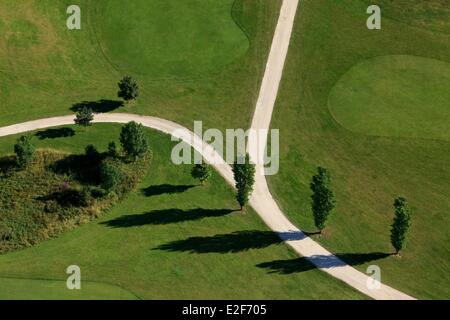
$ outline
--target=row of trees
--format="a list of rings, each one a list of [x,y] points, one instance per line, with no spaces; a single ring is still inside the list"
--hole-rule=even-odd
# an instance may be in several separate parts
[[[314,223],[320,235],[326,226],[326,222],[336,206],[336,202],[334,193],[331,188],[331,177],[329,172],[326,168],[318,167],[317,172],[312,178],[310,185],[312,193],[311,198],[311,204]],[[245,157],[241,158],[232,165],[236,190],[236,199],[239,204],[242,211],[247,204],[255,183],[255,165],[250,162],[248,153]],[[405,247],[407,236],[411,223],[411,211],[405,198],[401,197],[394,200],[394,219],[391,228],[391,243],[395,250],[396,255]],[[194,165],[191,173],[192,177],[199,180],[202,184],[211,176],[211,168],[205,163]]]
[[[310,188],[312,192],[311,201],[312,210],[314,218],[314,223],[321,234],[326,225],[326,222],[336,205],[335,195],[331,189],[331,180],[329,171],[325,168],[319,167],[316,174],[312,177]],[[411,211],[405,198],[401,197],[394,200],[394,218],[391,230],[391,243],[395,250],[395,254],[398,254],[405,247],[407,235],[411,224]]]

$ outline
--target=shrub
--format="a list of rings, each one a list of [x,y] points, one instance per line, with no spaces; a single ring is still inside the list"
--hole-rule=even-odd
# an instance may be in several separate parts
[[[117,150],[116,143],[114,142],[110,142],[108,145],[108,154],[109,156],[114,158],[117,157],[118,153],[117,155]]]
[[[32,137],[28,136],[21,136],[17,141],[17,142],[14,146],[14,151],[16,155],[17,163],[19,167],[24,168],[31,162],[34,156],[35,152],[35,147],[32,143]]]
[[[89,145],[85,147],[85,154],[87,158],[88,161],[98,161],[99,157],[100,159],[100,154],[96,148],[92,145]]]
[[[139,89],[137,83],[129,76],[125,76],[118,84],[119,88],[118,95],[118,97],[124,99],[126,103],[127,102],[131,100],[136,100],[139,95]]]
[[[74,120],[75,124],[86,127],[92,125],[92,122],[94,118],[93,112],[91,108],[84,106],[77,112],[76,117]]]
[[[191,175],[194,179],[198,179],[201,183],[203,185],[205,181],[207,181],[211,175],[211,170],[208,164],[204,163],[200,163],[202,164],[194,164],[196,165],[192,168]]]
[[[102,187],[105,191],[109,193],[112,191],[122,182],[123,176],[121,172],[115,164],[111,161],[103,161],[100,168],[101,183]]]

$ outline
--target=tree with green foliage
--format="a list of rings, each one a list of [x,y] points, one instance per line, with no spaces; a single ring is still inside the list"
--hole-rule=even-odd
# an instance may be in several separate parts
[[[148,138],[144,129],[143,125],[132,121],[123,126],[120,135],[120,140],[122,148],[128,157],[132,157],[133,161],[147,153],[149,149],[149,145]]]
[[[109,193],[110,192],[114,190],[122,181],[123,177],[122,173],[114,162],[106,160],[101,163],[100,169],[101,185],[104,190]]]
[[[77,112],[76,117],[74,120],[75,124],[85,127],[93,125],[92,124],[93,119],[94,121],[94,115],[92,109],[88,107],[84,106]]]
[[[108,154],[109,156],[114,158],[117,157],[118,154],[117,151],[116,143],[113,141],[108,144]]]
[[[411,211],[409,207],[405,198],[399,196],[394,202],[395,214],[391,230],[391,243],[395,250],[395,254],[399,255],[400,251],[405,247],[407,235],[409,231],[411,224]]]
[[[32,137],[30,136],[21,136],[17,141],[17,142],[14,146],[14,151],[16,155],[16,159],[17,163],[20,168],[24,168],[31,162],[34,157],[35,153],[35,147],[32,142]]]
[[[210,166],[207,163],[203,162],[199,164],[195,164],[191,171],[191,175],[194,179],[198,179],[202,185],[210,178],[211,174],[211,170]]]
[[[129,76],[125,76],[118,84],[119,88],[118,95],[119,98],[121,98],[127,103],[132,100],[136,100],[139,95],[139,88],[136,82]]]
[[[100,152],[96,149],[94,145],[90,144],[85,147],[85,154],[87,161],[91,163],[95,163],[99,161],[101,157]]]
[[[242,211],[246,204],[247,204],[255,182],[255,173],[256,169],[254,164],[250,162],[250,158],[248,154],[244,157],[238,157],[232,167],[235,183],[236,190],[237,188],[236,199],[240,206],[240,210]]]
[[[319,229],[319,233],[322,233],[322,231],[325,227],[327,219],[335,207],[335,203],[336,205],[334,194],[330,187],[331,180],[330,175],[327,169],[318,166],[317,174],[313,176],[310,186],[313,193],[311,197],[312,201],[312,209],[314,218],[315,226]]]

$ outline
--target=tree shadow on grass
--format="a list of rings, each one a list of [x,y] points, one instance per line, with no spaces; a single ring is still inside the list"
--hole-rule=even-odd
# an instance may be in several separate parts
[[[219,217],[227,215],[233,212],[233,210],[227,209],[208,209],[196,208],[198,209],[186,210],[175,209],[157,210],[151,211],[146,213],[129,215],[125,215],[109,221],[102,222],[102,224],[115,228],[123,228],[147,225],[162,225],[187,221],[192,221],[210,217]]]
[[[112,111],[118,108],[123,106],[123,101],[101,99],[103,100],[95,101],[82,101],[84,102],[74,104],[71,108],[72,111],[77,112],[83,108],[86,107],[90,108],[94,113],[104,113]]]
[[[148,187],[141,190],[144,195],[148,197],[165,194],[169,194],[182,193],[190,189],[195,187],[195,185],[175,185],[163,184],[161,185],[157,185]]]
[[[37,132],[35,135],[41,140],[48,139],[52,139],[66,137],[70,137],[75,135],[75,131],[73,129],[65,127],[66,128],[49,129],[42,131]]]
[[[325,255],[321,255],[313,256],[307,259],[303,257],[287,260],[276,260],[259,264],[256,266],[261,268],[268,269],[270,273],[289,274],[307,271],[318,268],[329,268],[345,266],[347,264],[354,266],[359,265],[376,260],[380,260],[391,255],[387,253],[376,252],[372,253],[359,253],[355,254],[351,253],[337,254],[335,256]]]
[[[278,233],[269,231],[253,230],[249,230],[245,231],[239,231],[228,234],[222,234],[206,237],[192,237],[184,240],[180,240],[161,245],[152,250],[162,250],[172,252],[208,253],[233,253],[240,252],[252,249],[258,249],[267,247],[275,244],[279,244],[283,241]],[[299,236],[294,233],[293,232],[293,237]]]

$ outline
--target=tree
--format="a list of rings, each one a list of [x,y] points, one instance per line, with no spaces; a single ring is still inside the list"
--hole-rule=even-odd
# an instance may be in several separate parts
[[[409,207],[405,198],[400,197],[394,200],[395,214],[392,226],[391,233],[391,243],[395,250],[395,254],[398,255],[400,251],[404,248],[406,244],[406,240],[409,229],[411,225],[411,211]]]
[[[232,168],[234,176],[235,184],[237,191],[236,195],[236,199],[240,206],[240,210],[242,211],[244,207],[248,202],[249,196],[253,190],[253,188],[255,181],[255,164],[250,163],[250,159],[248,154],[244,157],[238,157],[237,161],[233,164]]]
[[[115,164],[111,161],[103,161],[100,167],[100,171],[101,183],[102,188],[109,193],[110,192],[112,191],[122,182],[123,176],[121,172]]]
[[[76,117],[74,120],[75,123],[81,126],[86,127],[92,125],[92,122],[94,118],[93,112],[91,108],[84,106],[77,112]]]
[[[118,95],[118,97],[123,99],[127,103],[131,100],[136,100],[139,95],[139,89],[137,83],[129,76],[125,76],[118,84],[119,88]]]
[[[194,164],[196,165],[192,168],[191,175],[194,179],[198,179],[201,183],[203,185],[205,181],[207,181],[211,175],[211,170],[209,165],[203,162],[204,163],[198,164]]]
[[[108,144],[108,154],[109,156],[114,158],[117,157],[117,150],[116,143],[113,141]]]
[[[143,126],[133,121],[123,126],[120,135],[120,140],[122,148],[127,155],[135,160],[139,157],[143,155],[148,152],[149,146],[148,139]]]
[[[325,227],[326,222],[329,216],[335,207],[335,200],[333,191],[330,188],[331,179],[328,170],[322,167],[318,167],[318,171],[316,175],[314,175],[311,182],[310,187],[313,193],[311,197],[312,201],[312,209],[314,218],[315,226],[319,229],[319,233],[322,233],[322,231]]]
[[[94,145],[90,144],[85,147],[85,154],[87,162],[91,164],[99,162],[101,156],[99,152],[95,147]]]
[[[21,136],[17,141],[17,142],[14,146],[14,151],[16,155],[17,163],[19,167],[24,168],[30,163],[34,156],[35,152],[35,147],[32,142],[32,137],[30,136]]]

